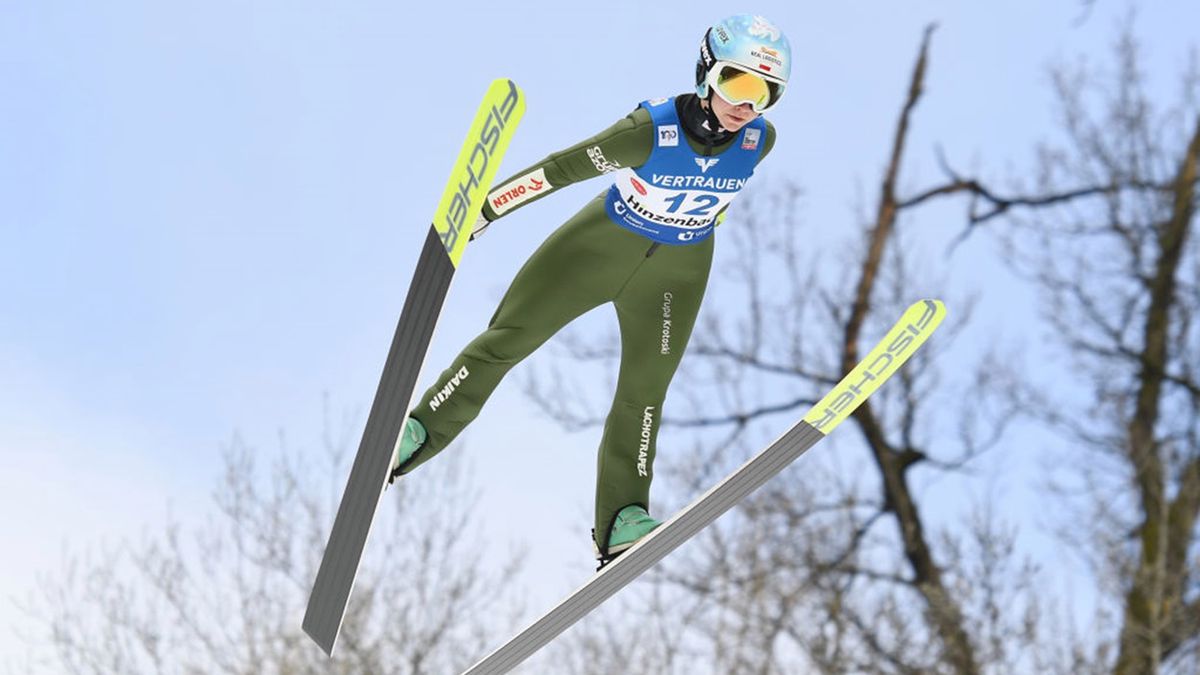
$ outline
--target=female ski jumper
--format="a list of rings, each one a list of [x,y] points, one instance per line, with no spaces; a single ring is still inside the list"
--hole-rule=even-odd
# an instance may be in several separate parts
[[[549,236],[517,274],[485,330],[467,346],[416,403],[406,428],[411,455],[399,454],[395,474],[406,474],[438,454],[473,420],[505,374],[569,322],[599,305],[612,302],[620,324],[621,354],[618,382],[599,448],[594,533],[598,553],[605,561],[634,542],[609,539],[628,517],[642,520],[641,536],[658,523],[647,516],[657,434],[667,389],[689,341],[709,277],[716,227],[728,206],[775,144],[774,126],[742,106],[754,118],[732,133],[723,128],[713,111],[711,90],[706,98],[692,94],[648,101],[603,132],[529,167],[490,192],[483,213],[483,226],[564,187],[603,174],[612,174],[614,183]],[[719,47],[721,23],[706,33],[702,63],[710,46]],[[783,88],[771,89],[772,104]]]

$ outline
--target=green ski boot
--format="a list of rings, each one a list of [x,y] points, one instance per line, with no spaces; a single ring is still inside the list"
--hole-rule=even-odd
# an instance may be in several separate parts
[[[414,418],[409,417],[404,424],[396,444],[392,460],[389,483],[393,482],[400,476],[399,469],[412,458],[415,453],[421,448],[427,439],[427,434],[422,424]]]
[[[659,526],[661,522],[650,517],[645,508],[637,504],[624,507],[618,512],[610,532],[607,550],[603,555],[596,546],[597,557],[602,567],[623,552],[631,547],[646,535]]]

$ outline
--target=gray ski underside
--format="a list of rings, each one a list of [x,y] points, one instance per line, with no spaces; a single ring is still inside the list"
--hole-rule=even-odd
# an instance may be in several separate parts
[[[328,654],[332,654],[375,513],[389,473],[392,453],[410,404],[413,391],[439,315],[455,270],[435,229],[431,226],[417,265],[387,358],[365,428],[316,578],[303,621],[303,629]]]
[[[825,436],[806,422],[801,421],[725,479],[604,568],[556,607],[528,627],[509,642],[466,671],[463,675],[495,675],[508,672],[697,533],[780,471]]]

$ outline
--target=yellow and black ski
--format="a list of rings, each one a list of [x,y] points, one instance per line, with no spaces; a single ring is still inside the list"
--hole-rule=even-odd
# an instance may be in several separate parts
[[[459,155],[425,241],[385,364],[366,425],[312,590],[302,625],[306,633],[330,656],[337,639],[374,516],[389,477],[392,454],[408,412],[413,392],[449,286],[502,158],[526,107],[522,92],[511,80],[499,79],[492,82]]]
[[[686,541],[695,535],[830,433],[908,360],[939,326],[945,315],[945,306],[939,300],[923,300],[910,306],[902,317],[866,357],[805,415],[803,419],[722,481],[602,568],[595,576],[507,643],[467,670],[463,675],[497,675],[508,672]]]

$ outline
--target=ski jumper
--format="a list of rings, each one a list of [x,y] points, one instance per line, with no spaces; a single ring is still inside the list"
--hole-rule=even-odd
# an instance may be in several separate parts
[[[685,102],[696,106],[694,95],[646,102],[602,133],[555,154],[503,182],[490,193],[483,215],[491,221],[565,186],[603,174],[614,173],[614,183],[550,235],[519,271],[484,331],[468,345],[420,398],[410,414],[426,428],[428,440],[399,471],[406,474],[441,451],[473,420],[505,374],[569,322],[599,305],[613,303],[621,335],[621,357],[617,386],[599,447],[594,537],[600,551],[605,551],[614,516],[624,507],[636,503],[649,510],[649,493],[663,401],[687,344],[706,288],[713,253],[714,231],[719,218],[774,143],[774,128],[760,116],[720,145],[705,145],[685,131],[679,115]]]

